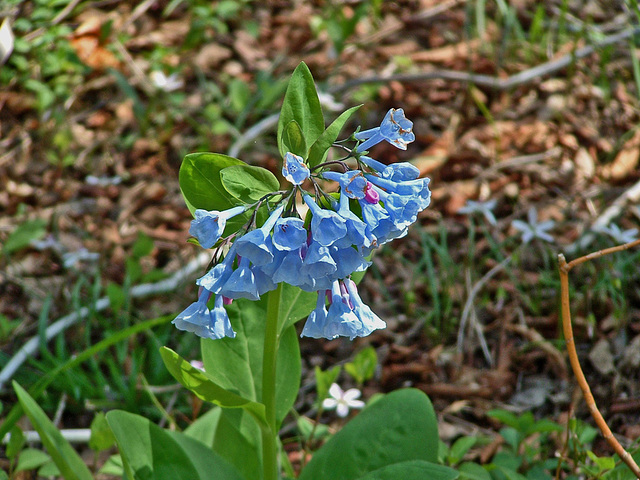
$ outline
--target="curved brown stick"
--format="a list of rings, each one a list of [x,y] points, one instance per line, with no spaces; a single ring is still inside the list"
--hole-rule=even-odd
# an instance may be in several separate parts
[[[558,255],[561,286],[561,301],[563,330],[571,366],[591,414],[605,439],[618,455],[631,470],[637,478],[640,478],[640,468],[629,453],[625,450],[615,437],[598,409],[588,383],[581,368],[576,349],[572,329],[570,309],[568,274],[573,267],[599,257],[612,253],[629,249],[640,244],[640,239],[626,244],[594,252],[567,263],[563,254]]]

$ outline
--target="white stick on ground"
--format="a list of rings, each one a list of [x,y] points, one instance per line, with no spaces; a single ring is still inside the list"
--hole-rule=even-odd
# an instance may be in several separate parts
[[[176,272],[170,277],[155,283],[142,284],[132,287],[130,292],[131,298],[140,298],[172,291],[189,278],[199,269],[206,267],[211,259],[211,252],[202,252],[185,266]],[[4,387],[5,383],[10,380],[21,365],[26,361],[29,356],[33,356],[38,351],[40,336],[34,336],[21,347],[0,372],[0,391]],[[90,312],[89,307],[83,307],[79,310],[61,318],[46,328],[45,339],[48,341],[72,325],[88,316]],[[93,307],[93,311],[101,311],[107,308],[110,302],[107,296],[99,299]]]

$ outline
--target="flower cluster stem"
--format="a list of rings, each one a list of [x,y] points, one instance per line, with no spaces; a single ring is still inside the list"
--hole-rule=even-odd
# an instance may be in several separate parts
[[[280,338],[278,322],[282,290],[282,283],[276,289],[268,294],[263,357],[262,401],[265,406],[266,419],[269,429],[263,429],[262,438],[264,480],[278,480],[276,406],[276,368],[277,352]]]
[[[640,239],[636,241],[591,253],[567,263],[563,254],[558,255],[561,286],[561,300],[563,332],[571,366],[584,397],[588,408],[595,422],[601,431],[605,439],[636,477],[640,479],[640,468],[630,454],[625,450],[614,436],[599,410],[596,404],[588,383],[580,365],[573,335],[571,320],[569,290],[569,271],[574,267],[590,260],[612,253],[625,250],[640,245]]]

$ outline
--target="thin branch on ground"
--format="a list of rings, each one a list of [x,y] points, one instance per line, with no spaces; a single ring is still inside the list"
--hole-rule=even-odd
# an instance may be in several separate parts
[[[194,273],[198,270],[206,267],[211,259],[210,253],[204,251],[170,277],[155,283],[140,284],[131,288],[130,298],[140,298],[173,291],[186,281]],[[46,328],[44,335],[47,342],[66,329],[88,316],[92,312],[98,312],[104,310],[110,305],[109,297],[102,297],[91,308],[83,307],[79,310],[61,318]],[[26,342],[13,356],[0,372],[0,391],[4,387],[5,383],[11,379],[15,373],[26,360],[37,353],[41,340],[40,336],[35,336]]]
[[[631,470],[636,477],[640,479],[640,469],[633,458],[622,446],[614,436],[599,410],[596,404],[589,385],[583,372],[579,361],[573,335],[570,308],[568,273],[573,267],[594,259],[616,252],[627,250],[640,244],[640,239],[636,241],[591,253],[567,263],[563,254],[558,255],[561,291],[562,324],[567,349],[571,366],[591,414],[605,439],[623,461]]]
[[[413,74],[400,74],[381,77],[377,76],[354,79],[329,89],[330,93],[337,94],[363,84],[378,83],[387,83],[392,81],[405,82],[418,82],[437,79],[466,82],[500,91],[510,90],[518,86],[531,83],[542,77],[558,71],[569,66],[577,60],[589,56],[600,48],[620,42],[640,32],[640,27],[624,30],[620,32],[606,37],[602,41],[578,49],[557,59],[549,61],[505,78],[499,78],[487,75],[441,69]]]
[[[488,271],[473,287],[470,291],[466,302],[465,303],[461,317],[457,340],[457,348],[458,352],[463,352],[464,334],[474,300],[481,288],[494,276],[503,269],[511,260],[513,256],[508,256],[498,264]],[[492,366],[492,360],[489,354],[488,362]]]

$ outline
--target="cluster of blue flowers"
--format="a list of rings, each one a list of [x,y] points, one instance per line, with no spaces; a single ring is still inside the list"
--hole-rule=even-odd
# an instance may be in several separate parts
[[[356,133],[357,146],[346,159],[318,165],[311,171],[302,158],[291,153],[285,155],[282,174],[294,187],[287,193],[275,195],[280,201],[270,203],[266,200],[250,206],[239,206],[223,211],[196,210],[190,231],[204,249],[218,245],[228,219],[264,205],[271,211],[263,226],[255,227],[255,212],[247,226],[220,243],[219,252],[229,245],[225,257],[196,282],[200,288],[199,298],[172,321],[177,328],[195,333],[201,337],[215,339],[235,336],[224,305],[243,297],[254,301],[284,282],[307,291],[318,291],[317,306],[309,316],[301,336],[332,339],[341,336],[352,338],[364,336],[387,325],[360,299],[351,274],[364,271],[371,263],[368,259],[374,249],[387,242],[405,235],[409,226],[430,203],[429,178],[419,178],[419,170],[409,163],[383,164],[363,154],[371,147],[384,140],[403,150],[415,137],[412,130],[413,123],[405,118],[403,109],[390,109],[379,127]],[[308,207],[310,220],[301,218],[295,206],[298,192]],[[319,180],[338,182],[339,194],[327,194],[322,190]],[[314,196],[300,187],[305,181],[313,184]],[[350,169],[345,161],[353,156],[358,169]],[[329,167],[336,164],[342,166],[343,172],[331,171]],[[212,294],[215,298],[213,310],[207,305]]]

